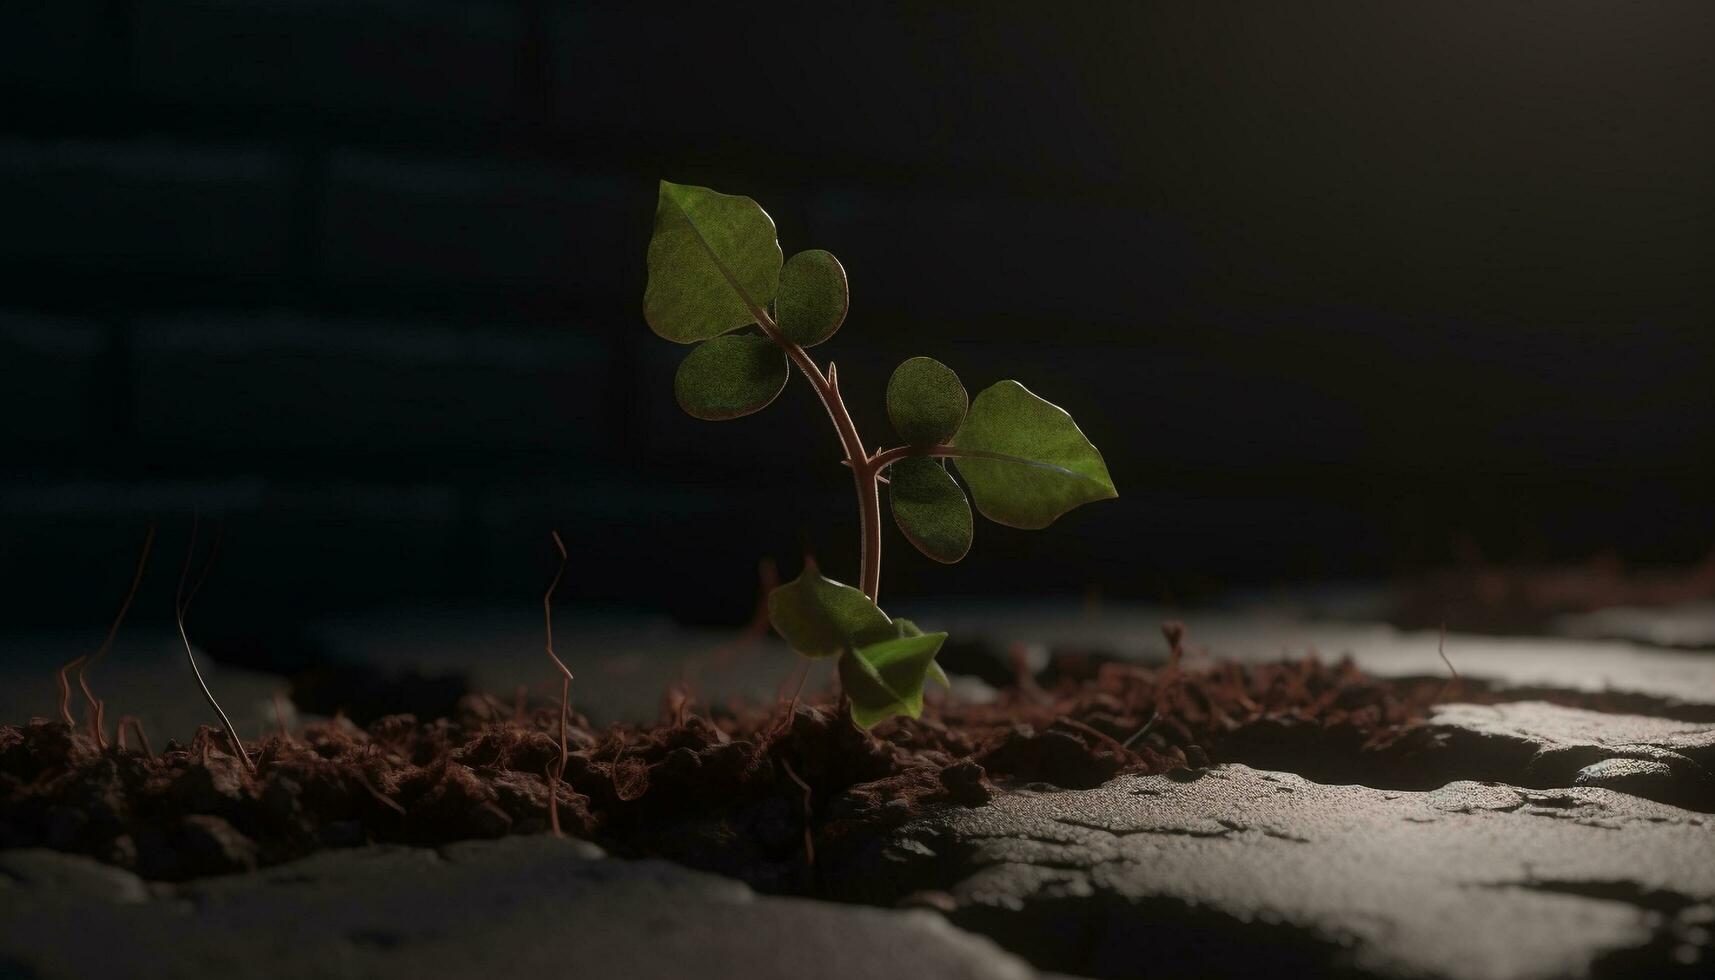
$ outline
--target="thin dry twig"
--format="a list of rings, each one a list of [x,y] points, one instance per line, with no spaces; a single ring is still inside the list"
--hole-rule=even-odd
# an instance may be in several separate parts
[[[1131,754],[1128,744],[1121,742],[1115,738],[1085,723],[1067,715],[1061,715],[1057,721],[1093,737],[1099,741],[1120,753],[1122,757]]]
[[[805,853],[809,869],[814,875],[815,863],[815,854],[813,840],[812,815],[813,816],[811,787],[797,775],[787,760],[779,759],[787,774],[803,791],[803,808],[805,821],[804,832]]]
[[[1123,747],[1129,750],[1135,744],[1149,733],[1161,719],[1161,713],[1159,709],[1155,709],[1146,723],[1122,743]]]
[[[1446,626],[1444,622],[1440,628],[1438,643],[1438,654],[1450,672],[1451,676],[1436,695],[1435,702],[1440,702],[1461,680],[1460,675],[1445,653]]]
[[[777,702],[784,699],[780,696],[785,683],[792,683],[792,677],[796,676],[797,680],[783,718],[771,731],[770,738],[776,738],[792,724],[801,694],[811,668],[811,661],[807,658],[798,658],[800,662],[796,664],[781,686],[777,688]]]
[[[104,726],[104,703],[93,695],[87,679],[87,673],[110,649],[139,589],[156,534],[156,526],[152,521],[148,526],[144,543],[129,589],[101,645],[93,655],[87,654],[81,655],[60,668],[57,677],[60,694],[60,711],[62,719],[69,727],[76,727],[70,711],[70,686],[66,675],[76,668],[78,684],[89,706],[89,715],[93,736],[99,748],[106,749]]]
[[[557,804],[558,788],[563,779],[568,760],[569,690],[574,675],[555,652],[553,642],[551,600],[564,573],[569,557],[557,530],[552,530],[551,537],[560,557],[559,566],[543,598],[547,654],[562,677],[559,735],[560,745],[560,757],[549,786],[549,812],[552,831],[557,838],[564,835],[559,818]]]
[[[76,722],[70,711],[70,702],[71,690],[67,676],[68,672],[79,665],[86,658],[88,654],[81,654],[76,658],[61,666],[56,674],[59,693],[58,707],[62,721],[69,729],[75,729]]]
[[[146,756],[150,759],[154,760],[154,754],[150,743],[139,718],[133,715],[124,715],[116,723],[115,741],[118,749],[122,752],[127,751],[125,733],[128,725],[134,730]]]
[[[1170,702],[1177,697],[1183,685],[1184,675],[1181,666],[1184,653],[1183,643],[1186,631],[1184,623],[1175,619],[1162,622],[1160,629],[1169,649],[1169,661],[1162,672],[1163,678],[1156,691],[1155,710],[1157,716],[1169,713]]]
[[[208,686],[196,662],[185,626],[185,618],[191,604],[213,565],[221,543],[222,531],[217,528],[208,558],[187,596],[185,588],[194,554],[199,520],[193,516],[193,523],[184,563],[175,598],[175,620],[191,669],[206,699],[223,724],[230,744],[249,772],[254,774],[256,769],[242,743],[240,736]]]
[[[92,723],[93,731],[98,747],[105,748],[104,702],[93,695],[88,682],[87,674],[109,651],[139,589],[155,539],[156,527],[152,521],[147,530],[143,547],[127,594],[100,648],[78,669],[78,682],[87,702],[91,704],[93,716]]]
[[[1162,623],[1160,629],[1169,647],[1169,667],[1175,670],[1179,669],[1183,656],[1183,643],[1186,631],[1185,623],[1178,620],[1167,620]]]
[[[272,699],[275,712],[278,731],[279,735],[289,743],[291,739],[291,735],[285,720],[281,693],[277,689],[273,694]]]
[[[353,769],[353,775],[356,781],[378,802],[402,816],[406,816],[407,812],[401,804],[382,793],[376,788],[361,769]]]

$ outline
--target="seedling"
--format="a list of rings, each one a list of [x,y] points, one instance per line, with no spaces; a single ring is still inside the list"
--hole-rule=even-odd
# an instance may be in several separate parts
[[[895,715],[919,716],[927,677],[946,681],[934,659],[947,634],[924,633],[908,620],[891,618],[878,606],[882,545],[880,487],[885,481],[895,522],[908,541],[933,560],[956,564],[969,550],[974,533],[971,507],[997,523],[1023,529],[1042,529],[1076,506],[1118,496],[1102,457],[1066,412],[1010,379],[993,384],[971,400],[954,370],[929,357],[914,357],[897,366],[886,388],[886,413],[903,444],[870,451],[845,407],[835,364],[822,368],[807,351],[833,337],[846,318],[850,297],[845,269],[827,250],[806,250],[784,260],[772,219],[753,199],[662,181],[648,253],[644,313],[651,330],[667,340],[694,346],[677,369],[674,389],[679,405],[696,419],[725,420],[752,414],[776,400],[795,364],[822,402],[838,436],[854,481],[861,533],[859,587],[826,578],[810,560],[799,578],[772,591],[767,602],[771,623],[795,651],[808,658],[835,657],[854,720],[866,728]],[[965,486],[945,466],[951,458]]]

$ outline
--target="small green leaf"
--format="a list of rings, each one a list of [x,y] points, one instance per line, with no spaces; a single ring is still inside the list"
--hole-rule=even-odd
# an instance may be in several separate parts
[[[1005,525],[1026,529],[1044,528],[1064,513],[1085,503],[1118,496],[1102,457],[1064,410],[1040,398],[1010,379],[981,391],[952,443],[957,448],[1004,456],[1008,459],[957,457],[954,462],[970,487],[976,507],[985,517]]]
[[[913,636],[903,636],[861,647],[841,658],[839,665],[842,689],[851,701],[853,718],[861,727],[868,728],[890,717],[902,714],[913,718],[920,717],[923,706],[923,685],[934,667],[934,659],[946,637],[946,632]]]
[[[951,686],[950,679],[938,662],[930,662],[928,673],[928,678],[944,689],[950,689]]]
[[[894,624],[900,637],[919,637],[924,635],[923,631],[911,620],[902,617],[894,619]],[[950,689],[950,679],[937,661],[929,664],[928,678],[944,688]]]
[[[894,429],[910,445],[938,445],[952,438],[966,414],[968,395],[955,372],[940,362],[928,357],[914,357],[900,364],[891,375],[886,392],[886,407]]]
[[[776,313],[777,326],[784,336],[804,347],[811,347],[828,339],[840,328],[847,314],[849,299],[847,276],[838,259],[826,250],[807,250],[793,255],[780,271]]]
[[[783,258],[772,220],[751,198],[721,194],[706,188],[661,181],[653,234],[648,249],[644,315],[652,330],[663,338],[679,343],[691,343],[716,337],[758,321],[755,312],[774,300]]]
[[[812,561],[798,578],[773,590],[768,597],[769,618],[773,626],[796,652],[812,658],[826,657],[865,645],[897,637],[898,630],[893,621],[861,591],[823,576]]]
[[[896,524],[909,541],[922,553],[937,561],[950,564],[958,562],[968,553],[973,537],[973,522],[971,508],[963,490],[940,463],[928,457],[917,456],[904,459],[892,465],[889,472],[889,497]]]
[[[787,381],[789,366],[785,353],[767,338],[751,334],[721,336],[704,342],[691,350],[677,369],[674,385],[677,402],[691,416],[706,420],[725,420],[747,415],[767,406],[781,393]]]

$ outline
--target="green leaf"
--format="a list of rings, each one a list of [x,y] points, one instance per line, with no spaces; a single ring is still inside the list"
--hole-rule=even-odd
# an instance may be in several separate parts
[[[946,632],[913,636],[903,636],[861,647],[841,658],[839,668],[843,691],[851,701],[853,718],[860,726],[867,728],[896,715],[920,717],[923,706],[923,687],[934,666],[934,659],[946,637]]]
[[[962,489],[940,463],[928,457],[916,456],[893,463],[889,472],[889,497],[896,524],[909,541],[922,553],[937,561],[950,564],[958,562],[968,553],[973,537],[973,519],[970,505]]]
[[[860,646],[894,638],[899,630],[892,620],[861,591],[823,576],[813,561],[809,562],[798,578],[773,590],[768,597],[769,618],[773,626],[796,652],[812,658],[831,656]]]
[[[954,436],[966,414],[968,395],[955,372],[940,362],[928,357],[914,357],[900,364],[891,375],[886,392],[886,407],[894,429],[910,445],[938,445]]]
[[[849,299],[847,276],[840,262],[826,250],[809,250],[797,253],[787,260],[779,275],[779,290],[776,302],[776,323],[782,335],[804,347],[810,347],[826,341],[840,328],[847,314]]]
[[[1005,459],[957,457],[954,462],[970,487],[976,507],[985,517],[1005,525],[1026,529],[1044,528],[1064,513],[1085,503],[1118,496],[1102,457],[1064,410],[1040,398],[1010,379],[981,391],[952,443],[957,448],[1009,457]]]
[[[710,189],[661,181],[653,235],[648,248],[644,315],[652,330],[663,338],[679,343],[691,343],[716,337],[757,322],[756,313],[774,299],[783,260],[773,221],[751,198],[721,194]]]
[[[944,689],[950,689],[951,686],[950,679],[938,662],[932,662],[929,666],[928,675],[929,679],[933,681]]]
[[[721,336],[704,342],[692,349],[679,366],[674,381],[675,394],[680,406],[693,417],[708,420],[725,420],[747,415],[769,405],[784,388],[788,378],[789,365],[785,353],[767,338],[751,334]]]
[[[919,637],[924,635],[923,631],[911,620],[902,617],[894,619],[894,624],[900,637]],[[944,688],[950,689],[950,680],[938,662],[931,662],[928,671],[928,678]]]

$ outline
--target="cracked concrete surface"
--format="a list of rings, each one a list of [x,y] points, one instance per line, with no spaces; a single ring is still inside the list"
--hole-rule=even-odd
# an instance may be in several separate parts
[[[1445,741],[1444,758],[1466,760],[1463,775],[1502,780],[1537,788],[1568,785],[1602,787],[1703,812],[1715,812],[1715,726],[1643,716],[1594,712],[1538,702],[1518,702],[1493,705],[1454,704],[1436,708],[1427,730]]]
[[[1500,980],[1597,975],[1703,975],[1715,965],[1709,930],[1715,915],[1715,822],[1706,816],[1600,788],[1580,787],[1541,791],[1463,780],[1426,793],[1315,784],[1293,775],[1227,765],[1191,776],[1121,777],[1094,791],[1013,791],[976,810],[951,810],[907,826],[871,858],[856,897],[939,906],[959,925],[991,936],[1041,967],[1100,977],[1253,976],[1261,963],[1274,975],[1412,976]]]
[[[438,851],[379,847],[320,855],[250,875],[206,880],[182,886],[146,885],[127,873],[78,857],[40,851],[0,853],[0,978],[200,978],[509,976],[775,978],[821,977],[884,980],[913,977],[1025,980],[1038,975],[1020,960],[926,912],[882,910],[757,896],[742,884],[652,861],[606,860],[594,846],[539,836],[451,845]]]
[[[1291,770],[1321,783],[1355,783],[1391,789],[1429,790],[1456,780],[1484,780],[1540,789],[1577,785],[1606,788],[1704,813],[1715,813],[1715,724],[1629,714],[1592,711],[1539,701],[1521,701],[1495,704],[1453,704],[1438,706],[1423,724],[1378,750],[1353,739],[1330,738],[1318,723],[1287,717],[1265,718],[1220,741],[1214,756],[1220,761],[1242,763],[1263,769]]]

